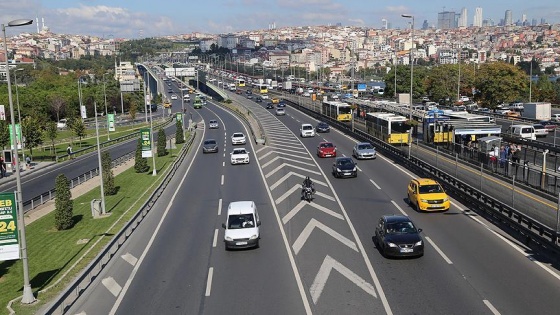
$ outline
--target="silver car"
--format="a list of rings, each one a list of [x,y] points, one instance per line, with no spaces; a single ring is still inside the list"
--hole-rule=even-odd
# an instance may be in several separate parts
[[[286,114],[284,108],[277,108],[276,111],[276,115],[279,116],[284,115]]]
[[[376,151],[372,144],[368,142],[359,142],[357,143],[356,143],[353,149],[353,156],[357,158],[358,159],[375,159],[376,157]]]
[[[203,153],[214,153],[218,152],[218,145],[216,140],[212,139],[206,139],[205,141],[204,139],[202,150],[203,148]]]

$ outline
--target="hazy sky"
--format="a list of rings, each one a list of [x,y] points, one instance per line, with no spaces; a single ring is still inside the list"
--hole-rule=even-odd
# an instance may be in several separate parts
[[[498,23],[503,19],[507,9],[511,10],[514,22],[521,19],[524,13],[530,22],[534,17],[538,22],[543,18],[549,23],[560,23],[560,0],[538,0],[534,1],[508,0],[483,1],[479,0],[415,0],[401,1],[387,0],[383,1],[375,0],[214,0],[208,1],[192,0],[38,0],[0,0],[0,21],[6,24],[13,19],[24,18],[44,20],[46,25],[56,34],[76,34],[133,38],[180,34],[195,32],[224,33],[233,31],[267,29],[270,24],[275,23],[276,27],[337,24],[378,28],[382,27],[382,19],[386,19],[395,28],[405,28],[409,20],[402,18],[400,14],[411,14],[415,16],[415,28],[419,28],[426,19],[430,25],[437,25],[437,13],[445,10],[459,13],[464,6],[468,12],[468,25],[472,24],[475,7],[481,7],[483,11],[483,19],[491,19]],[[36,32],[37,25],[7,29],[8,35],[13,35],[20,32]]]

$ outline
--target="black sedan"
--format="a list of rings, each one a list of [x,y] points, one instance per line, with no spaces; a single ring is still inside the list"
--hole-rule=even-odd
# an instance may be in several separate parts
[[[203,153],[217,153],[218,151],[218,145],[216,140],[212,139],[206,139],[205,141],[204,139],[202,150],[203,148]]]
[[[424,242],[420,235],[422,229],[418,229],[407,216],[399,215],[385,215],[380,218],[375,230],[375,235],[373,236],[373,240],[377,247],[384,256],[422,256],[424,253]]]
[[[278,105],[276,106],[280,108],[286,107],[286,103],[283,101],[279,101]]]
[[[266,109],[274,109],[274,105],[273,104],[269,102],[268,104],[267,102]]]
[[[262,98],[260,97],[256,97],[255,100],[255,102],[259,103],[262,102]]]
[[[338,178],[345,177],[357,177],[357,165],[352,158],[348,157],[337,157],[334,162],[332,166],[332,172],[334,176]]]
[[[326,133],[330,132],[330,127],[326,122],[322,122],[322,121],[318,123],[316,127],[316,132],[321,133]]]

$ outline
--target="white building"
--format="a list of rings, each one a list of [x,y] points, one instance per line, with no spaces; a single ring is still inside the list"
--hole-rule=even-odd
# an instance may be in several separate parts
[[[473,22],[473,26],[476,27],[482,27],[482,23],[483,19],[482,14],[482,9],[481,7],[477,7],[476,9],[475,7],[475,12]]]

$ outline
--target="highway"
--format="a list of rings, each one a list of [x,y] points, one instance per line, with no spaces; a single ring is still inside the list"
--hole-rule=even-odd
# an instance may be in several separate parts
[[[354,140],[336,131],[311,138],[299,139],[300,124],[317,122],[288,106],[286,116],[277,117],[262,105],[230,93],[233,102],[243,102],[263,124],[268,141],[266,146],[246,145],[252,155],[250,165],[228,165],[229,136],[234,131],[246,130],[235,117],[211,103],[195,113],[195,120],[220,119],[220,130],[199,130],[195,148],[173,183],[160,201],[159,209],[151,213],[69,313],[104,314],[214,314],[226,312],[239,314],[258,313],[283,314],[327,313],[338,314],[555,314],[560,307],[560,273],[522,245],[454,199],[450,211],[443,213],[417,213],[407,205],[405,186],[414,175],[381,154],[376,160],[358,161],[359,173],[356,179],[336,179],[330,174],[332,159],[319,159],[315,154],[317,144],[323,138],[337,145],[338,154],[350,155]],[[387,259],[380,254],[371,240],[376,223],[382,214],[407,214],[422,230],[426,246],[425,255],[417,259]],[[261,247],[253,250],[225,251],[222,244],[224,215],[228,203],[235,200],[255,200],[261,215]],[[312,203],[300,201],[299,185],[306,174],[316,182],[317,193]],[[221,143],[219,154],[201,154],[200,141],[212,137]]]

